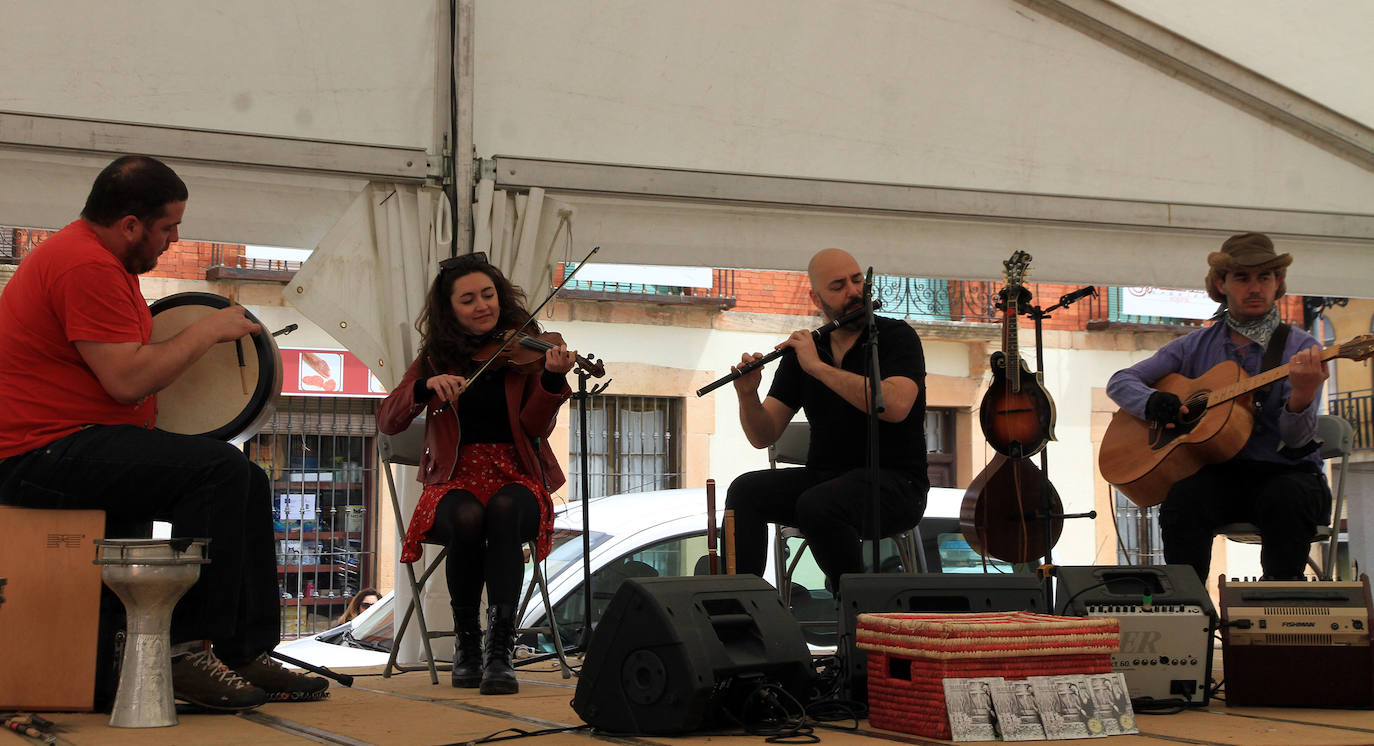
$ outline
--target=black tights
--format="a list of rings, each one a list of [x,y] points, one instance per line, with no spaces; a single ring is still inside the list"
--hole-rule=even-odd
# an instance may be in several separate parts
[[[508,484],[493,494],[485,507],[470,491],[452,490],[442,497],[436,511],[435,522],[426,540],[447,545],[446,577],[453,607],[479,607],[483,583],[487,589],[489,605],[516,605],[524,575],[524,543],[534,539],[538,531],[540,511],[536,496],[527,488],[518,484]]]

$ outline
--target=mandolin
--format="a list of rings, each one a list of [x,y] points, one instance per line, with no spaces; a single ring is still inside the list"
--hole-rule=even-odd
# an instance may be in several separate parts
[[[1290,368],[1287,364],[1250,376],[1234,361],[1223,361],[1195,379],[1173,373],[1157,381],[1153,388],[1175,394],[1189,409],[1175,428],[1161,428],[1118,409],[1104,435],[1098,462],[1101,475],[1141,508],[1162,504],[1172,485],[1208,464],[1228,461],[1242,450],[1253,430],[1252,398],[1254,390],[1288,377]],[[1374,335],[1364,335],[1321,351],[1321,359],[1345,358],[1362,361],[1374,354]]]
[[[1021,304],[1028,301],[1030,294],[1023,284],[1032,257],[1024,251],[1017,251],[1004,264],[1006,283],[1001,293],[1003,310],[1003,347],[990,358],[993,380],[980,405],[980,422],[987,441],[997,452],[1011,458],[1024,458],[1039,452],[1054,436],[1055,409],[1053,401],[1045,389],[1039,373],[1031,374],[1019,354],[1017,321]]]

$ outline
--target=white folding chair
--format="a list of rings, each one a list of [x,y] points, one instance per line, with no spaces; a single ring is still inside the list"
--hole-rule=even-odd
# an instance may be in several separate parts
[[[1354,446],[1354,430],[1350,423],[1341,417],[1333,415],[1319,415],[1317,419],[1317,440],[1320,444],[1318,453],[1325,461],[1340,456],[1339,472],[1336,476],[1331,525],[1318,527],[1311,541],[1315,543],[1326,542],[1320,549],[1322,560],[1319,564],[1309,556],[1307,562],[1319,579],[1330,580],[1338,575],[1336,564],[1341,516],[1344,505],[1344,491],[1350,456]],[[1215,533],[1238,543],[1262,544],[1262,537],[1256,524],[1242,522],[1223,525]]]
[[[451,670],[451,665],[437,665],[431,646],[431,640],[455,636],[454,630],[431,631],[427,625],[423,605],[419,601],[424,587],[447,556],[447,548],[443,548],[417,578],[413,563],[404,564],[410,587],[410,600],[396,629],[391,652],[382,676],[389,677],[393,673],[428,669],[432,684],[438,684],[438,670]],[[378,451],[383,464],[395,517],[399,541],[403,541],[408,521],[402,512],[392,469],[393,465],[418,466],[423,447],[424,418],[416,418],[404,432],[391,436],[378,432]],[[546,611],[547,626],[517,629],[517,635],[535,632],[551,635],[563,678],[571,678],[572,672],[562,645],[559,629],[552,621],[553,615],[541,562],[535,559],[535,544],[531,540],[529,547],[532,565],[532,579],[517,613],[517,620],[522,618],[537,586]],[[397,655],[413,614],[419,626],[424,654],[424,665],[397,663]]]
[[[775,523],[774,561],[778,587],[784,607],[790,605],[793,574],[807,547],[805,536],[798,528]],[[776,468],[779,463],[801,465],[805,464],[809,443],[809,422],[790,422],[776,442],[768,447],[770,468]],[[909,571],[914,566],[921,572],[927,572],[926,560],[921,542],[918,523],[915,527],[887,537],[894,541],[904,570]],[[802,542],[789,559],[787,541],[791,538],[801,538]]]

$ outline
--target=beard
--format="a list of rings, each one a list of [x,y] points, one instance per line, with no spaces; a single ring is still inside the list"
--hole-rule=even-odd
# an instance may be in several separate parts
[[[150,271],[155,268],[162,252],[165,248],[160,249],[146,239],[132,247],[122,262],[125,269],[132,274],[140,275]]]
[[[833,321],[839,318],[848,312],[862,307],[862,298],[849,299],[846,306],[838,309],[828,305],[823,300],[819,302],[821,309],[828,320]],[[866,325],[866,319],[864,315],[860,314],[838,328],[853,331],[862,330]]]

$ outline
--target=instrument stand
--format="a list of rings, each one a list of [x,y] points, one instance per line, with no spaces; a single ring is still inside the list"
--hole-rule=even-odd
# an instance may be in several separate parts
[[[580,466],[582,512],[583,578],[584,622],[580,639],[575,647],[578,651],[585,651],[589,649],[593,631],[593,601],[592,578],[590,563],[590,494],[588,424],[588,402],[590,397],[602,394],[610,384],[610,379],[589,389],[587,384],[590,373],[579,367],[574,369],[578,378],[578,391],[571,397],[578,402],[579,422]],[[556,624],[552,609],[547,609],[550,624]]]
[[[1051,489],[1047,460],[1047,448],[1040,450],[1040,467],[1042,476],[1041,505],[1032,517],[1044,520],[1045,546],[1043,565],[1052,565],[1053,529],[1054,521],[1060,519],[1087,518],[1096,519],[1096,511],[1072,514],[1054,511],[1050,502]],[[1034,320],[1036,368],[1037,373],[1043,375],[1044,366],[1043,321],[1053,312],[1070,305],[1088,295],[1097,296],[1096,286],[1087,286],[1077,291],[1062,296],[1057,304],[1043,310],[1037,305],[1027,305],[1022,313]],[[1047,610],[1055,608],[1052,575],[1045,573],[1043,579]]]
[[[868,442],[867,467],[871,505],[871,524],[874,537],[871,546],[872,573],[881,573],[880,549],[881,539],[880,473],[879,462],[880,457],[879,442],[879,415],[886,409],[882,394],[879,355],[878,332],[872,290],[873,267],[869,267],[865,284],[864,305],[867,321],[865,347],[867,360],[866,375],[870,405],[867,412]]]

